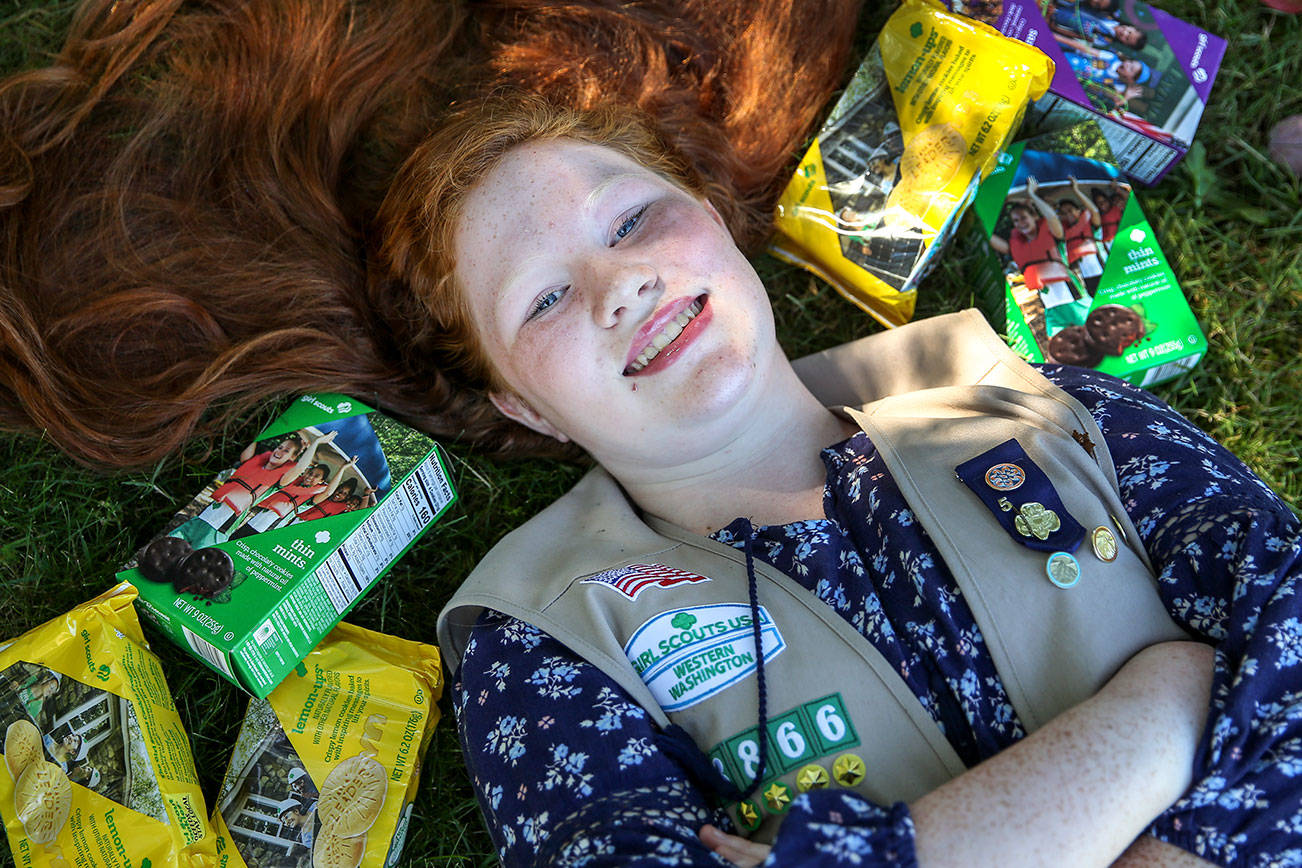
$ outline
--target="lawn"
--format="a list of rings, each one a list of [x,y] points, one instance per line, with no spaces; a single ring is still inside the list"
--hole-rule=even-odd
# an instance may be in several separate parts
[[[1302,504],[1302,226],[1302,184],[1266,155],[1267,132],[1275,121],[1302,110],[1302,20],[1272,11],[1252,0],[1162,0],[1162,8],[1226,37],[1231,44],[1191,156],[1155,189],[1140,189],[1141,202],[1210,342],[1210,353],[1194,372],[1155,391],[1247,462],[1297,510]],[[74,463],[36,436],[3,435],[0,442],[0,641],[48,619],[107,587],[118,565],[238,451],[280,409],[271,405],[212,443],[194,443],[182,454],[143,472],[105,476]],[[550,462],[492,463],[465,446],[449,445],[461,502],[348,618],[359,625],[433,642],[435,614],[463,576],[500,536],[548,503],[577,479],[582,469]],[[447,702],[429,755],[402,866],[491,864],[494,860],[459,753]],[[190,737],[207,796],[214,795],[245,705],[240,693],[152,633]],[[798,355],[874,331],[879,327],[819,281],[766,256],[755,262],[771,291],[784,347]],[[71,13],[70,3],[0,0],[0,73],[39,65],[57,45]],[[961,259],[950,257],[926,282],[920,295],[919,316],[959,309],[972,303]],[[877,8],[863,26],[866,35],[888,10]]]

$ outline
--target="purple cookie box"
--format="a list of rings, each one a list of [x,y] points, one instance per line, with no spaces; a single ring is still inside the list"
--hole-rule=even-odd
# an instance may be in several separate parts
[[[952,9],[990,22],[1004,34],[1041,49],[1056,63],[1050,91],[1027,112],[1027,125],[1033,131],[1055,128],[1089,117],[1099,122],[1122,168],[1132,179],[1154,185],[1184,156],[1193,139],[1226,49],[1225,40],[1138,0],[1115,0],[1116,9],[1099,11],[1098,4],[1107,0],[1040,0],[949,0]],[[1125,100],[1125,108],[1111,104],[1121,98],[1110,95],[1126,85],[1089,80],[1089,73],[1077,73],[1066,52],[1075,52],[1077,62],[1089,66],[1105,82],[1109,58],[1140,60],[1147,69],[1140,84],[1146,95]],[[1126,24],[1144,33],[1146,42],[1139,50],[1100,35],[1092,39],[1083,33],[1090,18]],[[1086,43],[1085,50],[1098,54],[1088,56],[1070,46],[1073,41]]]

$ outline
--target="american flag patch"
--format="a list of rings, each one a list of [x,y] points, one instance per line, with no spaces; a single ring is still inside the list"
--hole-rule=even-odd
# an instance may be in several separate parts
[[[582,580],[582,584],[601,584],[609,586],[631,600],[635,600],[640,593],[649,587],[667,588],[677,584],[710,581],[707,577],[659,564],[631,564],[616,569],[605,571]]]

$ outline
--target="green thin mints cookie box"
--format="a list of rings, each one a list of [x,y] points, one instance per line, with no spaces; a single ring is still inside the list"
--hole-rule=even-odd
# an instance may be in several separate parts
[[[977,304],[1018,353],[1030,361],[1049,361],[1094,368],[1141,386],[1153,385],[1191,370],[1206,352],[1206,341],[1131,187],[1126,183],[1097,124],[1089,121],[1012,144],[978,190],[969,216],[973,246],[978,251]]]
[[[430,438],[385,416],[356,400],[335,393],[301,396],[180,512],[117,575],[139,589],[138,605],[168,636],[230,681],[258,697],[265,697],[456,500],[442,452]]]

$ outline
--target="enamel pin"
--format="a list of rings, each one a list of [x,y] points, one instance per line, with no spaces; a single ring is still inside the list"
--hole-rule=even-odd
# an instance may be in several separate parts
[[[1072,587],[1079,581],[1081,570],[1079,563],[1071,553],[1059,551],[1050,556],[1046,564],[1046,572],[1050,580],[1055,586],[1065,589]]]

